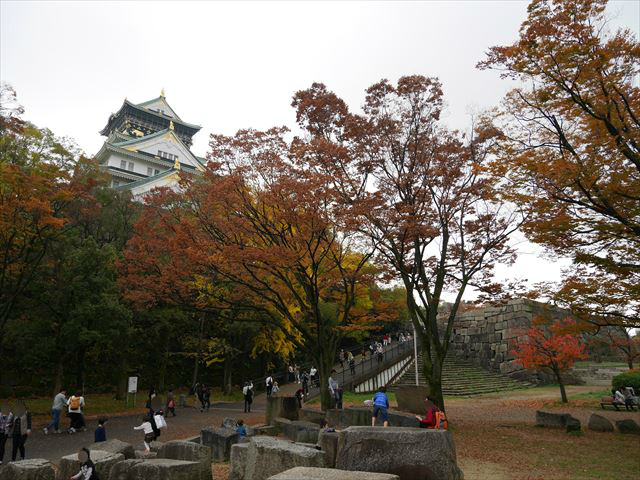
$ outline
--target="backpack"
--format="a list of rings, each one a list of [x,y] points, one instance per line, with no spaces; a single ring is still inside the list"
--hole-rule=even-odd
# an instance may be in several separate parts
[[[81,401],[80,397],[72,396],[70,400],[70,402],[69,406],[71,410],[77,410],[79,409],[81,405]]]
[[[438,410],[435,414],[436,420],[436,424],[435,428],[438,429],[448,430],[448,422],[446,416],[444,412]]]

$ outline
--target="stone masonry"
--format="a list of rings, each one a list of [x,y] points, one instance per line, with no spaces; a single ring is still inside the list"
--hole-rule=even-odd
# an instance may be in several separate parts
[[[516,377],[531,379],[532,372],[525,372],[522,367],[514,362],[513,350],[517,343],[517,338],[526,335],[527,329],[531,326],[533,319],[540,316],[549,319],[555,320],[567,317],[569,312],[550,305],[525,299],[512,300],[502,306],[493,306],[469,310],[459,314],[455,321],[449,353],[459,358],[468,360],[481,367]]]

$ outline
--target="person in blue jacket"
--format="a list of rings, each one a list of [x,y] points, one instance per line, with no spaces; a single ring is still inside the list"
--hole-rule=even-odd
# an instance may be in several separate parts
[[[387,396],[385,387],[380,387],[376,393],[373,398],[373,407],[372,426],[375,426],[378,415],[379,413],[383,422],[383,426],[388,428],[388,415],[387,411],[389,407],[389,401]]]

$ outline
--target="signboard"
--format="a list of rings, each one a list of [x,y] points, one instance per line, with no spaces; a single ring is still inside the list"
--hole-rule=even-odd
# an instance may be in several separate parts
[[[131,393],[136,393],[137,391],[137,387],[138,377],[129,377],[128,380],[128,392]]]

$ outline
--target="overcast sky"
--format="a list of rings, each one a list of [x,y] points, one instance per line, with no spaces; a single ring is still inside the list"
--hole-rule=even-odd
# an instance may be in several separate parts
[[[295,116],[290,106],[292,94],[316,81],[323,82],[356,109],[362,104],[366,87],[385,77],[395,82],[399,76],[411,74],[438,76],[443,83],[447,107],[445,121],[454,128],[468,128],[470,111],[495,106],[510,86],[494,73],[474,69],[489,47],[513,42],[526,15],[526,1],[326,2],[45,2],[0,1],[0,79],[14,85],[28,120],[74,139],[89,155],[97,152],[104,139],[98,132],[106,123],[110,113],[118,110],[125,97],[136,103],[157,97],[163,87],[169,103],[183,120],[203,126],[194,139],[193,152],[204,157],[210,132],[232,134],[242,127],[266,128],[276,125],[294,126]],[[523,244],[517,266],[500,274],[539,280],[557,277],[562,262],[538,259],[539,250],[530,244]],[[636,0],[611,1],[609,7],[613,27],[624,26],[640,34],[640,2]]]

